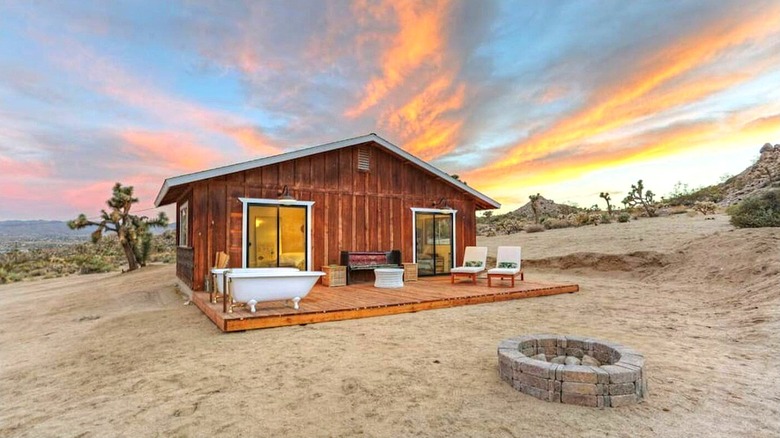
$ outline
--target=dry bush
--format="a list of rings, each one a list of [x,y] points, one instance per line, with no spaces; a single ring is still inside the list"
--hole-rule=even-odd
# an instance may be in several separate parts
[[[532,233],[545,231],[545,227],[539,224],[531,224],[527,226],[523,229],[528,233]]]
[[[702,213],[704,215],[711,215],[717,213],[717,206],[714,202],[708,201],[698,201],[694,203],[693,209],[698,212]]]
[[[570,222],[564,219],[546,219],[543,224],[546,229],[557,229],[568,228],[574,226]]]
[[[731,215],[731,224],[739,228],[780,227],[780,189],[774,189],[759,195],[750,197],[731,207],[726,212]]]

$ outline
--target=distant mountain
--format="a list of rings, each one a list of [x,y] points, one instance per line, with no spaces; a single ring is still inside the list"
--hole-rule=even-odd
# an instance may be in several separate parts
[[[0,241],[12,241],[16,240],[23,241],[48,240],[73,240],[82,239],[88,236],[94,231],[95,227],[90,227],[79,230],[71,230],[65,221],[43,220],[7,220],[5,221],[0,221]],[[151,229],[154,234],[160,234],[169,229],[175,229],[175,223],[169,225],[166,229],[158,228]]]
[[[539,216],[557,217],[561,215],[565,216],[582,210],[582,209],[568,205],[562,204],[558,204],[553,201],[540,196],[537,205]],[[534,220],[533,210],[531,200],[528,203],[510,213],[515,216],[523,219],[530,220]]]
[[[780,186],[780,144],[771,145],[770,143],[766,143],[760,150],[760,155],[758,160],[739,174],[722,183],[715,186],[718,192],[722,194],[722,199],[719,203],[725,206],[734,204],[748,197],[757,195],[770,189]]]

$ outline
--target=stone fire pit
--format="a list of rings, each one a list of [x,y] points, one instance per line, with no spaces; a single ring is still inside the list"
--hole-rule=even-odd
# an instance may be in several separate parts
[[[644,357],[638,352],[614,343],[584,337],[552,335],[526,335],[502,341],[498,347],[500,377],[519,391],[546,401],[597,407],[617,407],[641,402],[647,393],[647,380],[644,368]]]

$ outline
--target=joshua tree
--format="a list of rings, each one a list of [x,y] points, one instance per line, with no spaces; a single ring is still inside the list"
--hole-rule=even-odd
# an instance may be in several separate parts
[[[531,202],[531,206],[534,217],[535,223],[538,224],[540,223],[539,216],[539,207],[538,203],[541,198],[541,196],[538,192],[536,195],[530,195],[529,198]]]
[[[639,179],[637,184],[631,186],[631,190],[628,195],[623,201],[623,204],[632,207],[640,205],[644,208],[649,217],[654,217],[656,216],[654,204],[654,194],[651,190],[644,191],[643,180]]]
[[[140,266],[144,266],[151,246],[151,238],[150,227],[165,227],[168,223],[168,217],[161,211],[156,219],[150,220],[144,216],[138,216],[130,214],[131,206],[138,202],[138,198],[133,198],[133,186],[123,186],[117,182],[113,188],[113,196],[106,202],[111,211],[101,210],[100,221],[96,222],[89,220],[84,214],[80,214],[77,219],[68,221],[68,226],[72,229],[80,229],[91,226],[98,227],[91,235],[92,240],[95,244],[101,239],[104,231],[111,231],[116,233],[124,251],[127,259],[130,271],[135,270]]]
[[[613,211],[612,206],[610,202],[611,201],[611,197],[609,193],[607,192],[601,192],[599,196],[605,200],[607,204],[607,210],[609,215],[611,216]]]

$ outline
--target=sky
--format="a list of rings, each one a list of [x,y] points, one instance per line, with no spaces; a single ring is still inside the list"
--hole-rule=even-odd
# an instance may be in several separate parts
[[[82,212],[96,216],[117,181],[134,186],[140,201],[136,211],[149,211],[165,178],[362,135],[373,132],[462,180],[503,204],[502,213],[526,204],[531,193],[585,207],[603,202],[597,194],[606,191],[619,201],[639,178],[658,195],[669,194],[677,181],[693,187],[710,185],[751,165],[763,143],[780,143],[780,1],[608,1],[346,1],[0,1],[0,219],[70,219]]]

